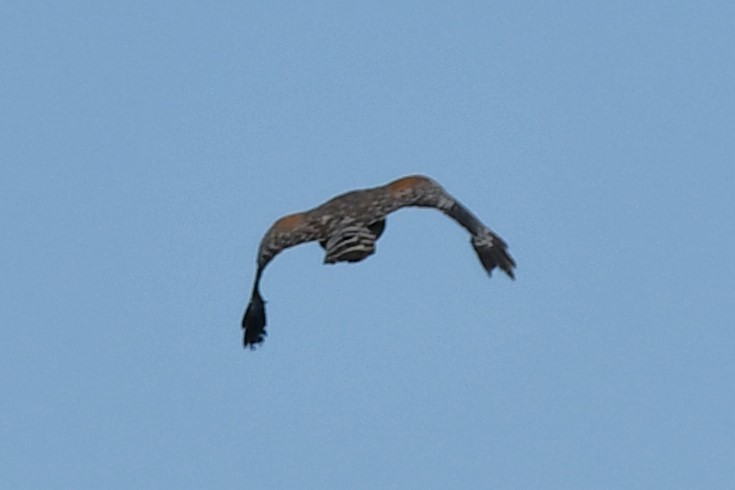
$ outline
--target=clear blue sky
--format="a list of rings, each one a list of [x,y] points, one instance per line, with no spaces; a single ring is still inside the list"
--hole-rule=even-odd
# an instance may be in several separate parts
[[[572,489],[735,488],[735,96],[735,5],[732,1],[510,2],[38,2],[10,0],[0,8],[0,114],[2,297],[0,345],[0,474],[6,488],[176,488],[337,489],[557,488]],[[270,265],[263,280],[271,333],[259,351],[243,351],[239,323],[250,291],[258,241],[273,220],[353,188],[378,185],[411,172],[431,175],[506,239],[518,264],[517,281],[484,275],[462,229],[436,211],[405,210],[391,216],[376,255],[357,265],[324,266],[318,245],[288,250]]]

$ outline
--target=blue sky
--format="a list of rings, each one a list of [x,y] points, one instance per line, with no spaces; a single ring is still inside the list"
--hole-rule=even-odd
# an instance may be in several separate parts
[[[0,112],[2,295],[0,352],[0,473],[7,488],[310,488],[327,489],[566,488],[735,488],[735,342],[734,323],[735,156],[735,8],[731,2],[154,2],[8,2],[0,10]],[[403,210],[390,217],[376,255],[356,265],[323,266],[320,247],[312,244],[284,252],[266,270],[262,289],[268,305],[270,335],[259,351],[243,351],[239,324],[249,293],[258,241],[273,220],[353,188],[375,186],[409,173],[430,174],[506,240],[518,263],[517,280],[484,275],[462,229],[436,211]]]

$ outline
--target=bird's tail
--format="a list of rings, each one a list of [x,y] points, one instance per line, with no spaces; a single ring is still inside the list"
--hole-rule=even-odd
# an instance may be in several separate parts
[[[344,227],[338,231],[325,242],[322,245],[326,252],[324,262],[326,264],[333,264],[339,262],[357,262],[366,258],[375,252],[375,242],[377,238],[376,234],[369,227],[358,224],[353,224]]]
[[[509,277],[514,278],[514,269],[516,265],[514,260],[507,251],[507,244],[500,238],[488,230],[484,231],[471,237],[471,243],[480,261],[490,276],[494,267],[498,267],[506,273]]]

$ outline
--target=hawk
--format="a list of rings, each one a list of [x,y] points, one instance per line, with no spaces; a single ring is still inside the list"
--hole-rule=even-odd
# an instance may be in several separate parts
[[[431,178],[415,175],[401,178],[382,186],[351,191],[338,196],[308,211],[287,215],[275,221],[262,238],[258,249],[257,268],[250,301],[243,318],[244,346],[253,348],[264,340],[266,321],[264,301],[260,293],[259,286],[263,271],[269,262],[283,250],[306,242],[317,241],[325,251],[324,263],[329,264],[340,262],[358,262],[375,253],[375,243],[384,232],[387,215],[401,208],[411,206],[437,209],[453,219],[471,234],[470,242],[483,267],[489,275],[496,266],[513,279],[515,262],[506,250],[507,244]]]

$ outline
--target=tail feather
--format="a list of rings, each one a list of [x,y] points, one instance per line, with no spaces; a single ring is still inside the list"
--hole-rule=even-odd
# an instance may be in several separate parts
[[[324,263],[329,264],[340,262],[357,262],[366,258],[375,252],[375,242],[377,238],[376,234],[368,227],[358,224],[343,227],[331,236],[323,245],[326,251]]]

